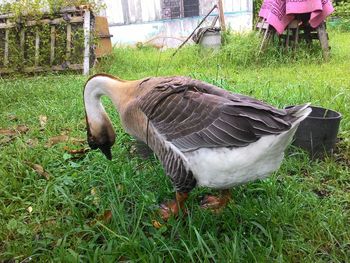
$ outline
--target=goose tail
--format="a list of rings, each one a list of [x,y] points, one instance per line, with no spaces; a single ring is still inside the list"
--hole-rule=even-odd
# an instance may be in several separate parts
[[[310,105],[310,103],[306,103],[306,104],[294,106],[295,107],[289,108],[288,107],[287,112],[291,117],[292,115],[292,125],[294,126],[298,124],[306,118],[312,111],[313,110],[309,107]]]

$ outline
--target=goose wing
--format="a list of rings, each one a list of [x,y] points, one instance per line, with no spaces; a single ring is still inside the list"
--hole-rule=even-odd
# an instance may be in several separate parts
[[[150,90],[145,94],[139,98],[140,108],[148,118],[148,125],[152,125],[158,132],[182,151],[190,151],[205,147],[209,148],[224,147],[242,147],[256,141],[264,135],[277,134],[287,130],[291,127],[290,116],[283,110],[279,110],[262,102],[244,95],[234,94],[204,82],[184,77],[173,77],[171,78],[163,78],[149,79],[140,85],[147,85],[139,88]]]

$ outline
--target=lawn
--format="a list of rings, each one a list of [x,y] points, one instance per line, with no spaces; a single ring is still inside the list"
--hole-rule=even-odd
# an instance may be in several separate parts
[[[117,114],[109,100],[103,99],[117,132],[112,161],[108,161],[100,152],[92,151],[80,155],[73,153],[85,148],[85,126],[82,90],[87,77],[76,74],[1,77],[0,85],[0,262],[114,262],[118,261],[147,262],[350,262],[350,33],[331,32],[330,37],[332,56],[329,62],[323,62],[316,44],[311,50],[301,47],[296,54],[285,52],[273,47],[260,56],[256,56],[258,40],[255,36],[228,36],[228,43],[219,53],[203,52],[194,47],[183,48],[175,57],[171,56],[173,50],[162,52],[147,46],[136,49],[116,48],[112,57],[100,62],[95,72],[103,71],[129,80],[158,75],[187,75],[212,83],[232,91],[253,96],[279,107],[307,102],[341,112],[343,116],[335,154],[323,160],[311,160],[306,153],[292,147],[288,150],[282,167],[269,178],[231,189],[233,200],[225,210],[217,214],[199,208],[199,199],[211,189],[198,188],[193,191],[187,204],[189,216],[163,222],[157,214],[157,205],[164,200],[173,198],[173,189],[157,160],[153,158],[143,160],[134,152],[134,140],[121,129]]]

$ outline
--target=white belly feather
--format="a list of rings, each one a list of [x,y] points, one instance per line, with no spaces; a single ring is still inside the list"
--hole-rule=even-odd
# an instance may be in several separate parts
[[[276,171],[280,166],[284,156],[284,150],[290,142],[295,132],[298,125],[295,125],[293,128],[278,135],[271,135],[265,136],[245,147],[235,148],[203,148],[190,152],[184,153],[188,163],[188,167],[193,173],[199,186],[205,186],[213,188],[228,188],[251,181],[264,178],[274,171]]]

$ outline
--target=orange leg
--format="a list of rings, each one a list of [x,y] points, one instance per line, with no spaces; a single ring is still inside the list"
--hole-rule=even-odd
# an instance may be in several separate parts
[[[164,203],[160,205],[160,213],[163,219],[163,220],[167,221],[172,215],[176,217],[177,217],[180,210],[185,214],[186,214],[186,212],[184,206],[185,202],[188,198],[188,193],[184,193],[176,192],[176,200],[174,200]]]
[[[220,212],[228,203],[232,198],[231,199],[231,195],[230,190],[226,189],[221,191],[221,195],[219,197],[210,195],[206,195],[201,201],[201,208],[208,209],[209,209],[215,212]]]

